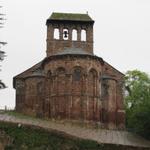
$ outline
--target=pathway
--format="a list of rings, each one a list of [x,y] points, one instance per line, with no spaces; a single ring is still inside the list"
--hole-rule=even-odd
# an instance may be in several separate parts
[[[97,129],[85,127],[77,125],[74,125],[70,123],[59,122],[53,121],[49,121],[40,119],[23,117],[17,117],[12,115],[4,114],[0,114],[0,121],[4,121],[29,125],[33,125],[51,130],[55,130],[59,132],[63,132],[65,134],[73,136],[79,138],[93,140],[98,142],[99,143],[103,143],[116,144],[132,146],[141,147],[150,147],[150,141],[148,141],[136,135],[130,133],[126,131],[120,131],[101,129]]]

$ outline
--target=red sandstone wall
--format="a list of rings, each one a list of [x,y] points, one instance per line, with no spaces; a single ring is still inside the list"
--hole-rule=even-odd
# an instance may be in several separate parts
[[[31,115],[35,115],[40,117],[44,116],[49,118],[62,119],[71,119],[75,120],[95,122],[99,123],[102,127],[114,129],[119,128],[124,128],[124,116],[125,116],[123,107],[122,82],[123,75],[119,73],[107,64],[103,64],[97,59],[87,56],[83,57],[71,56],[66,56],[64,57],[58,57],[50,60],[46,62],[43,69],[45,77],[35,76],[29,77],[22,81],[22,92],[19,92],[17,85],[17,96],[16,107],[18,111]],[[102,75],[108,75],[113,77],[115,79],[102,79]],[[77,78],[80,76],[80,79]],[[75,74],[79,74],[76,76]]]
[[[77,120],[81,119],[82,120],[93,120],[98,121],[100,117],[99,113],[100,109],[99,104],[100,96],[99,87],[100,89],[99,78],[99,73],[101,70],[101,65],[99,61],[86,59],[82,58],[71,58],[67,57],[67,58],[55,60],[50,61],[50,62],[45,65],[45,73],[46,75],[48,71],[52,73],[50,79],[48,80],[49,84],[48,86],[51,90],[47,93],[51,93],[49,99],[49,104],[47,104],[51,106],[51,111],[50,113],[51,117],[66,118],[74,119]],[[73,76],[74,68],[80,68],[82,72],[81,74],[82,74],[80,81],[75,81],[73,80]],[[92,75],[88,77],[88,74],[91,69],[94,69],[96,72],[96,77],[93,79]]]
[[[79,23],[73,24],[75,23],[69,23],[65,24],[60,22],[56,23],[52,23],[47,25],[47,56],[49,56],[57,53],[63,50],[67,47],[68,48],[73,48],[71,47],[77,48],[81,48],[85,51],[89,52],[89,53],[93,54],[93,24],[87,23]],[[60,36],[58,40],[54,39],[54,29],[57,29],[55,28],[59,29],[59,32]],[[83,28],[86,32],[86,41],[81,41],[81,31]],[[72,40],[72,33],[73,29],[76,29],[77,31],[77,40],[75,41]],[[63,37],[63,29],[68,29],[68,40],[64,40]]]

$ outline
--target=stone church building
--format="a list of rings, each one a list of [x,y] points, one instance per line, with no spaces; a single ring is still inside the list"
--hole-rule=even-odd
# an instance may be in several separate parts
[[[43,60],[22,73],[14,77],[13,81],[13,85],[16,90],[16,111],[29,115],[40,117],[77,121],[87,123],[95,123],[104,128],[115,129],[123,129],[125,125],[125,113],[123,103],[123,83],[124,75],[98,56],[94,55],[93,50],[93,30],[94,20],[87,14],[58,13],[52,13],[52,15],[48,18],[46,23],[47,27],[47,45],[46,56]]]

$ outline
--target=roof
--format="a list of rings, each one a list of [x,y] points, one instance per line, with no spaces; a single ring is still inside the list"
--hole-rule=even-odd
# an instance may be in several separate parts
[[[44,75],[44,73],[40,71],[41,67],[42,61],[36,64],[30,68],[21,73],[17,75],[13,78],[13,86],[15,89],[15,85],[16,79],[24,79],[30,77],[38,77],[36,76],[41,77],[45,76]]]
[[[91,53],[87,52],[80,48],[65,48],[64,50],[57,53],[54,55],[59,55],[72,54],[85,55],[93,55]]]
[[[30,68],[19,74],[14,77],[14,79],[17,78],[25,78],[31,75],[34,75],[37,69],[38,70],[41,66],[42,61],[38,63]]]
[[[111,69],[115,74],[118,73],[123,77],[125,76],[125,75],[114,67],[107,62],[105,61],[104,60],[105,64],[104,62],[106,69],[108,67],[110,72]],[[107,71],[106,70],[106,72],[107,72]]]
[[[72,13],[63,13],[53,12],[49,19],[47,20],[51,20],[66,21],[80,21],[93,22],[92,18],[87,14]]]

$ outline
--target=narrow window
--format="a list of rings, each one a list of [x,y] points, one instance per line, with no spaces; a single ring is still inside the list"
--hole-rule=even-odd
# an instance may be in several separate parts
[[[73,80],[76,81],[80,81],[81,77],[81,69],[80,68],[76,68],[73,73]]]
[[[59,29],[55,28],[54,31],[54,39],[59,39],[59,34],[60,36]]]
[[[68,29],[63,29],[63,38],[64,40],[68,40],[69,38],[69,34]]]
[[[86,41],[86,30],[81,30],[81,41]]]
[[[72,76],[72,85],[73,89],[72,87],[72,93],[75,94],[81,94],[83,91],[83,84],[84,86],[83,81],[83,73],[82,72],[83,70],[84,69],[78,66],[77,66],[73,69]]]
[[[72,31],[72,40],[77,41],[77,31],[78,30],[74,29]]]
[[[102,85],[101,89],[102,87],[102,93],[101,94],[102,98],[105,98],[108,94],[108,87],[109,89],[108,81],[104,80],[103,79],[102,83],[101,87]]]
[[[88,75],[88,79],[89,93],[90,95],[95,96],[97,95],[97,71],[95,69],[91,69]]]

